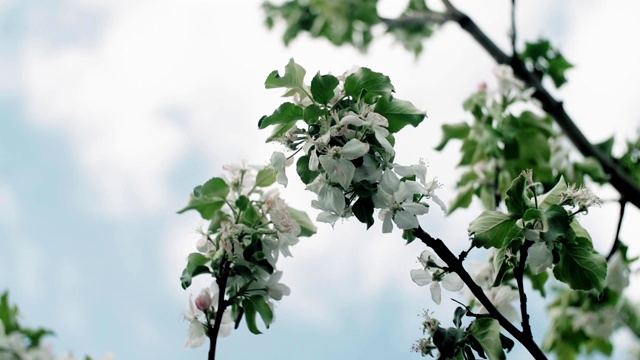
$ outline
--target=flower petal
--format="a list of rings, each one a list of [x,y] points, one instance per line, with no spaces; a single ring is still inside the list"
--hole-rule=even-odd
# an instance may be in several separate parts
[[[443,277],[442,282],[442,286],[446,289],[453,292],[456,292],[462,289],[464,283],[457,273],[448,273]]]
[[[398,211],[393,217],[394,221],[399,228],[404,230],[416,228],[420,225],[415,215],[407,211]]]
[[[402,207],[404,210],[409,212],[414,215],[420,215],[427,214],[429,210],[429,207],[424,204],[418,203],[404,203],[403,202]]]
[[[421,269],[411,269],[410,274],[412,279],[417,285],[422,286],[429,284],[433,282],[433,278],[431,272],[430,274],[427,270]]]
[[[352,160],[364,156],[369,150],[369,144],[360,141],[356,139],[352,139],[344,145],[340,151],[340,155],[344,158],[348,160]]]
[[[432,299],[435,303],[439,305],[441,302],[441,288],[439,283],[437,282],[433,282],[430,286],[430,288]]]

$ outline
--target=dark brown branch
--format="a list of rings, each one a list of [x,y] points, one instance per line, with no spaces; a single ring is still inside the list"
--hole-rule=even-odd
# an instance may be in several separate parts
[[[222,267],[223,269],[219,277],[216,278],[216,282],[219,288],[219,293],[217,310],[213,328],[209,327],[209,332],[210,346],[208,356],[208,360],[215,360],[217,341],[224,312],[228,304],[224,299],[225,297],[225,291],[227,284],[230,264],[227,260]]]
[[[443,0],[449,14],[449,18],[456,23],[476,40],[494,59],[497,63],[511,66],[515,75],[523,81],[529,87],[534,89],[533,97],[539,101],[546,112],[551,115],[580,152],[586,157],[593,157],[600,163],[604,170],[610,177],[610,183],[619,193],[624,195],[631,203],[640,209],[640,188],[625,171],[620,168],[613,160],[588,141],[584,135],[565,111],[562,102],[557,101],[543,86],[538,78],[530,72],[519,58],[507,55],[483,32],[471,18],[454,7],[449,0]]]
[[[501,314],[486,295],[483,290],[472,278],[463,266],[461,261],[453,254],[442,240],[433,237],[420,227],[413,230],[413,234],[418,238],[426,245],[434,250],[437,255],[446,263],[449,269],[459,275],[462,280],[480,303],[481,303],[492,317],[497,320],[502,327],[512,336],[525,347],[534,358],[538,360],[547,359],[546,355],[542,351],[535,342],[532,337],[519,330],[508,320]]]
[[[621,243],[620,237],[619,237],[621,229],[623,219],[627,202],[626,198],[622,197],[619,202],[620,202],[620,207],[619,216],[616,233],[615,237],[614,242],[609,253],[606,258],[608,261],[620,247]]]
[[[528,336],[532,338],[532,333],[529,316],[527,310],[527,300],[526,293],[524,289],[524,276],[526,264],[526,260],[528,255],[528,249],[535,243],[532,241],[526,240],[520,248],[520,257],[518,265],[514,270],[514,274],[518,288],[519,294],[520,306],[522,321],[522,325],[523,333]]]

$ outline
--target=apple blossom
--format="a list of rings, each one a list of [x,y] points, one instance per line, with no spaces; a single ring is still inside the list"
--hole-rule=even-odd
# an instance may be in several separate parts
[[[410,271],[411,278],[417,285],[422,286],[430,284],[430,289],[433,301],[437,304],[441,304],[441,293],[440,282],[445,289],[454,292],[461,290],[464,284],[460,278],[456,273],[445,271],[446,264],[443,261],[428,250],[424,250],[419,257],[419,262],[425,267],[421,269],[414,269]]]

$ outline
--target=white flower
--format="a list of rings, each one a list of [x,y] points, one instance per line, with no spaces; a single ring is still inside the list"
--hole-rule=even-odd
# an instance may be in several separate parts
[[[427,169],[424,160],[420,159],[419,163],[414,165],[406,166],[394,163],[392,166],[395,173],[396,173],[402,177],[410,177],[415,176],[418,181],[424,186],[425,185]]]
[[[288,180],[285,171],[285,167],[289,165],[289,162],[283,153],[279,152],[274,152],[271,157],[270,162],[270,166],[277,172],[276,177],[276,181],[280,184],[286,187],[288,183]]]
[[[354,183],[363,181],[367,181],[371,183],[377,183],[381,178],[383,173],[380,165],[373,156],[367,154],[364,155],[362,164],[356,168],[353,178]]]
[[[283,199],[276,195],[268,198],[265,202],[267,209],[267,213],[277,230],[281,232],[296,235],[300,234],[301,230],[300,225],[296,221],[292,219],[289,213],[288,207]]]
[[[578,187],[574,184],[570,184],[567,189],[567,190],[561,193],[561,203],[579,207],[581,210],[585,210],[589,207],[594,205],[599,206],[602,204],[601,200],[587,188],[583,186]]]
[[[201,346],[205,343],[206,339],[206,325],[201,322],[200,318],[205,316],[204,314],[194,306],[194,302],[192,300],[192,296],[190,296],[189,301],[189,306],[187,311],[184,315],[183,320],[190,322],[189,326],[187,339],[184,346],[191,348],[196,348]]]
[[[412,280],[419,286],[430,284],[430,290],[433,301],[437,304],[441,304],[441,291],[440,282],[445,289],[454,292],[458,291],[463,288],[464,283],[456,273],[450,272],[445,272],[442,268],[446,267],[446,264],[428,250],[424,250],[419,257],[419,261],[423,264],[424,268],[422,269],[414,269],[410,271]],[[433,268],[432,272],[427,269]]]
[[[360,115],[350,112],[340,120],[339,125],[353,125],[359,127],[364,127],[369,129],[373,132],[376,139],[384,149],[389,156],[396,155],[392,145],[387,139],[389,135],[388,127],[389,125],[388,120],[383,116],[373,111],[371,106],[364,106]]]
[[[577,330],[583,330],[589,337],[595,337],[607,340],[609,339],[618,325],[619,316],[615,308],[611,306],[607,306],[595,311],[591,311],[585,312],[578,310],[573,314],[572,321],[573,328]]]
[[[498,81],[498,91],[501,95],[505,96],[509,96],[513,93],[517,93],[521,92],[524,87],[524,83],[518,79],[514,76],[513,70],[510,66],[506,65],[499,65],[494,69],[494,74]]]
[[[379,217],[383,222],[383,233],[388,233],[392,231],[393,227],[391,220],[393,220],[400,229],[409,229],[416,228],[420,225],[416,216],[428,213],[428,205],[413,202],[413,194],[426,194],[427,190],[417,182],[413,181],[400,182],[396,175],[388,168],[384,174],[377,190],[372,199],[376,208],[380,208]]]
[[[217,284],[214,279],[209,289],[203,289],[196,301],[200,300],[198,304],[192,300],[193,296],[190,296],[187,311],[182,318],[190,323],[186,342],[185,346],[191,348],[196,348],[202,346],[205,342],[207,337],[206,333],[207,329],[206,321],[206,317],[203,311],[198,308],[203,306],[207,301],[210,305],[209,310],[213,310],[214,315],[217,311],[220,299],[224,294],[221,293]],[[230,308],[226,308],[223,314],[218,337],[225,337],[230,335],[233,327],[233,321]],[[210,325],[214,326],[215,316],[212,316]],[[204,299],[210,295],[210,300]],[[207,310],[206,306],[204,309]]]
[[[625,288],[629,286],[629,273],[630,273],[628,264],[624,260],[623,256],[622,256],[620,251],[616,251],[609,261],[607,274],[606,281],[608,287],[621,294]]]
[[[279,282],[282,275],[282,271],[275,271],[270,277],[266,285],[267,290],[270,297],[275,300],[281,300],[283,296],[289,296],[291,291],[289,287],[284,284]]]
[[[340,189],[331,185],[327,179],[325,174],[321,174],[310,184],[305,188],[319,195],[318,196],[318,200],[312,200],[312,207],[322,210],[323,212],[317,216],[317,220],[323,222],[334,223],[339,218],[344,215],[346,203],[345,200],[343,190]]]
[[[552,252],[548,248],[547,243],[543,241],[537,241],[529,248],[527,256],[526,263],[532,271],[536,275],[541,273],[552,266],[552,259],[553,261]]]

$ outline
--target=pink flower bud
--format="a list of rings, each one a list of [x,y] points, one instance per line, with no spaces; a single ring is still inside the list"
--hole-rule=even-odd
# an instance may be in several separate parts
[[[203,289],[202,291],[195,300],[195,304],[196,308],[202,311],[206,311],[210,308],[212,303],[212,299],[208,289]]]

